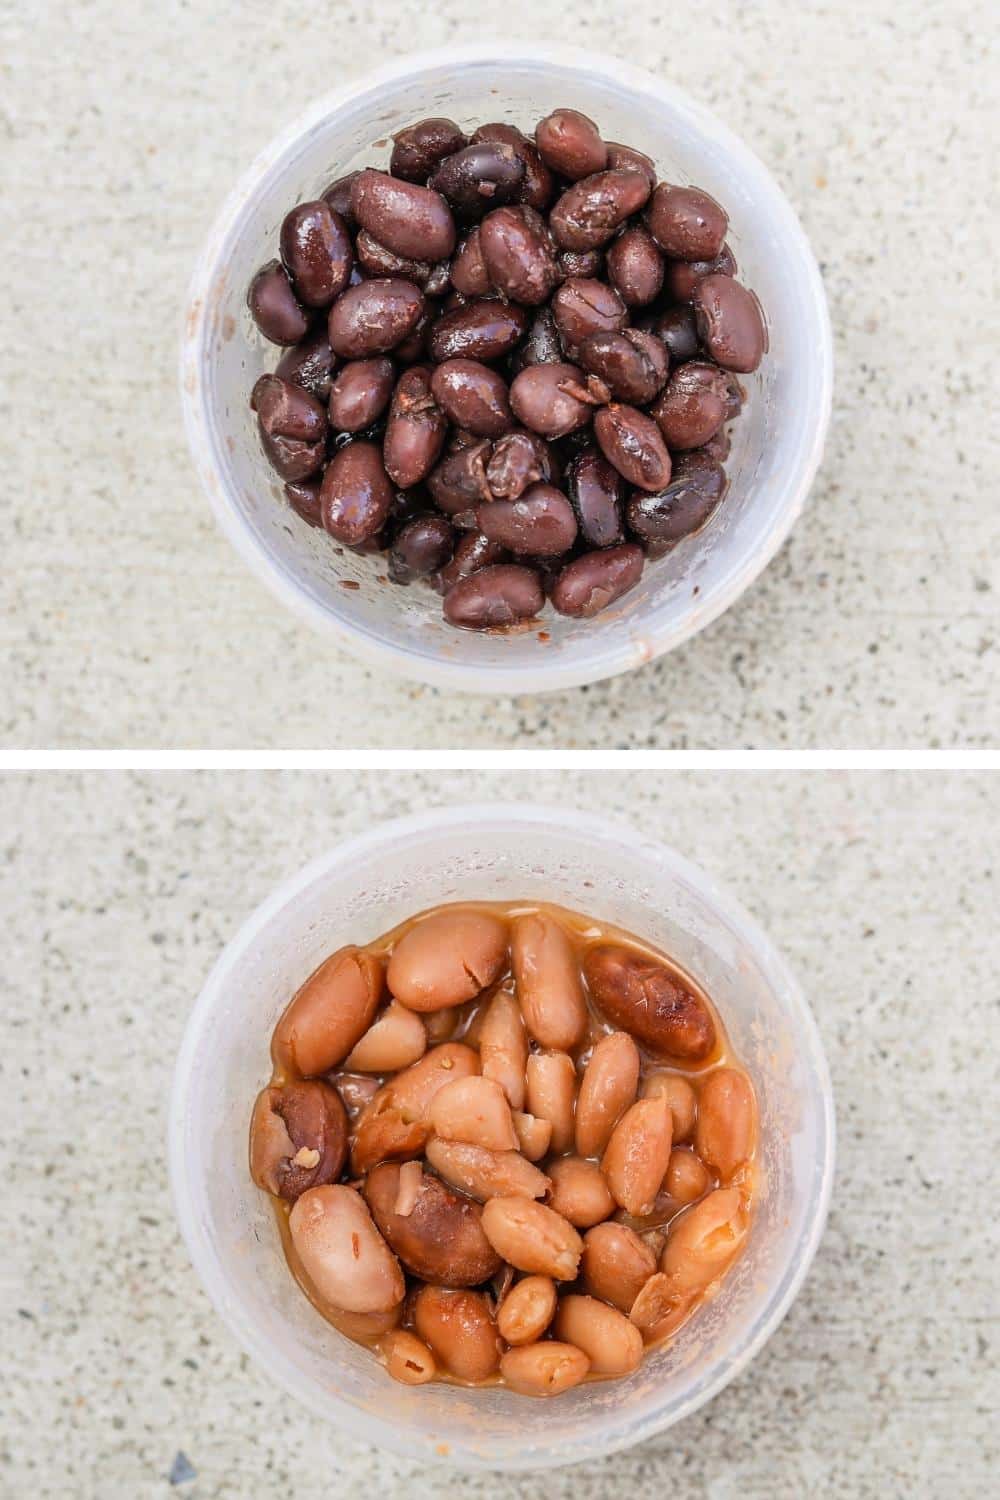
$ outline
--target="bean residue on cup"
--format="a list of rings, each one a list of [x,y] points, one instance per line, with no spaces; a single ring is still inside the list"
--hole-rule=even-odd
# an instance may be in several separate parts
[[[446,905],[417,915],[367,946],[345,946],[327,958],[291,998],[271,1037],[272,1077],[253,1105],[249,1165],[254,1182],[271,1196],[289,1268],[318,1311],[344,1335],[371,1348],[393,1378],[416,1386],[438,1378],[469,1385],[503,1383],[520,1394],[550,1398],[582,1381],[626,1376],[712,1297],[752,1233],[757,1109],[753,1085],[729,1044],[720,1015],[701,987],[663,953],[629,933],[562,907],[518,902]]]
[[[633,147],[605,141],[596,123],[574,109],[556,108],[528,134],[508,122],[486,123],[469,132],[445,117],[420,120],[395,134],[387,171],[368,167],[336,178],[316,199],[294,205],[280,227],[278,254],[251,279],[247,305],[261,334],[287,351],[251,393],[264,454],[284,482],[287,502],[301,520],[355,551],[390,553],[389,579],[399,585],[423,584],[443,595],[443,619],[459,629],[500,631],[525,628],[546,606],[572,619],[597,616],[638,585],[645,565],[705,526],[725,496],[728,424],[738,415],[746,393],[738,378],[756,369],[768,345],[761,304],[738,280],[725,208],[697,187],[660,181],[654,162]]]

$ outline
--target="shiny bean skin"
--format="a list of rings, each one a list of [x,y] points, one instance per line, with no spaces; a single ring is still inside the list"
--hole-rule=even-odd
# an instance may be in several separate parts
[[[619,1223],[605,1222],[595,1226],[584,1235],[580,1270],[582,1286],[589,1294],[613,1305],[621,1312],[628,1314],[646,1282],[656,1271],[656,1257],[635,1231]]]
[[[679,977],[659,961],[615,945],[600,945],[588,950],[583,961],[584,974],[595,1006],[608,1019],[629,1033],[654,1056],[693,1062],[706,1060],[716,1045],[716,1026],[704,1002],[683,984]]]
[[[744,1074],[732,1068],[721,1068],[710,1073],[701,1086],[698,1104],[698,1119],[695,1140],[696,1150],[703,1161],[716,1170],[723,1182],[728,1181],[737,1169],[749,1159],[753,1148],[754,1124],[754,1100],[750,1085]]]
[[[643,225],[634,225],[623,232],[608,248],[606,261],[609,281],[629,308],[647,306],[658,296],[664,284],[665,268],[663,256],[648,230]]]
[[[325,458],[326,416],[321,403],[303,388],[275,375],[264,375],[256,382],[251,395],[251,407],[256,410],[262,445],[269,462],[284,479],[294,482],[308,477],[319,469]]]
[[[255,1104],[250,1130],[250,1162],[252,1179],[267,1192],[293,1203],[308,1188],[336,1181],[342,1172],[347,1152],[347,1116],[340,1098],[333,1088],[319,1081],[291,1083],[262,1090]]]
[[[727,377],[716,365],[691,360],[674,370],[665,389],[650,410],[671,450],[698,448],[713,436],[725,422],[729,393]]]
[[[657,175],[655,165],[650,157],[634,148],[614,142],[607,142],[607,165],[609,169],[623,168],[637,170],[647,178],[651,189],[657,185]]]
[[[444,361],[436,367],[431,378],[431,391],[440,407],[455,425],[477,436],[496,438],[509,431],[515,425],[508,398],[507,384],[497,371],[478,361],[459,358]]]
[[[691,1149],[676,1148],[672,1150],[664,1183],[665,1191],[674,1199],[683,1204],[691,1203],[702,1197],[711,1185],[709,1173],[702,1160]]]
[[[309,525],[318,528],[322,527],[320,495],[321,483],[319,477],[286,483],[284,489],[291,508]]]
[[[698,333],[693,309],[686,306],[678,306],[643,319],[640,324],[643,329],[652,333],[664,343],[672,363],[676,364],[695,358],[699,351]]]
[[[673,1140],[675,1144],[690,1140],[693,1134],[697,1111],[697,1097],[691,1084],[680,1075],[661,1072],[654,1072],[646,1076],[641,1091],[643,1097],[661,1097],[666,1099],[671,1108],[673,1123]]]
[[[447,418],[435,401],[432,391],[430,367],[415,364],[401,374],[393,393],[383,447],[385,469],[391,480],[404,490],[424,480],[438,461],[447,433]]]
[[[479,1285],[500,1269],[500,1260],[481,1229],[481,1206],[451,1191],[436,1177],[422,1171],[415,1161],[402,1168],[397,1164],[386,1162],[375,1167],[365,1178],[364,1196],[378,1229],[409,1273],[436,1284],[458,1287]],[[400,1172],[415,1170],[419,1180],[412,1200],[399,1204]]]
[[[513,552],[531,557],[560,556],[572,546],[577,534],[577,521],[567,497],[551,486],[540,482],[532,485],[516,500],[498,500],[479,506],[476,511],[476,523],[481,533]]]
[[[458,540],[451,561],[440,571],[439,584],[441,592],[446,593],[458,583],[484,568],[506,561],[507,551],[478,532],[466,532]]]
[[[386,278],[365,281],[350,287],[337,298],[330,310],[328,326],[330,344],[335,353],[346,359],[356,359],[386,353],[401,343],[413,332],[425,310],[425,298],[415,283],[401,278]]]
[[[594,434],[605,458],[632,484],[649,491],[659,491],[669,483],[671,475],[670,457],[660,430],[652,417],[632,406],[615,402],[598,410],[594,418]]]
[[[516,127],[504,122],[489,122],[476,129],[471,138],[471,144],[487,141],[503,142],[511,147],[523,163],[525,171],[517,195],[516,201],[539,210],[547,208],[554,194],[554,180],[551,172],[544,162],[535,145]]]
[[[594,616],[624,595],[638,583],[642,573],[644,559],[640,548],[631,543],[584,554],[568,564],[561,571],[551,592],[551,601],[557,612],[575,618]]]
[[[642,1358],[644,1342],[639,1331],[621,1312],[594,1298],[572,1294],[560,1298],[552,1329],[556,1338],[583,1350],[590,1360],[590,1374],[621,1377],[637,1368]]]
[[[472,1144],[431,1139],[426,1145],[426,1159],[438,1174],[455,1187],[482,1202],[497,1197],[541,1198],[549,1189],[549,1178],[517,1151],[493,1152]]]
[[[547,363],[530,366],[519,373],[511,384],[509,398],[514,414],[524,426],[548,439],[559,438],[585,425],[591,420],[593,407],[573,394],[571,390],[582,388],[584,376],[577,366],[566,363]]]
[[[419,1060],[426,1053],[427,1041],[425,1029],[420,1017],[393,1000],[355,1045],[343,1064],[346,1071],[382,1073],[397,1072]]]
[[[552,312],[564,346],[568,352],[574,352],[586,337],[597,332],[616,332],[626,328],[628,321],[627,308],[615,289],[598,280],[572,277],[564,281],[552,299]]]
[[[489,299],[476,299],[439,317],[430,328],[428,347],[431,358],[438,363],[448,359],[461,357],[489,362],[500,358],[512,350],[527,330],[528,321],[526,312],[519,306]]]
[[[738,1191],[733,1188],[715,1189],[672,1222],[660,1261],[660,1271],[668,1277],[675,1296],[702,1291],[721,1275],[741,1247],[748,1229],[748,1214]]]
[[[492,499],[486,476],[486,466],[492,448],[488,441],[480,440],[469,446],[450,451],[429,474],[427,480],[428,487],[438,508],[447,515],[457,515],[472,510],[480,501]]]
[[[444,597],[444,617],[448,622],[461,628],[479,630],[504,628],[538,615],[544,604],[544,595],[539,575],[533,570],[519,565],[495,564],[481,569],[455,584]]]
[[[578,1229],[588,1229],[610,1217],[615,1210],[616,1205],[601,1170],[594,1162],[571,1156],[564,1156],[550,1163],[547,1171],[553,1185],[546,1200],[547,1204]]]
[[[624,540],[623,515],[624,485],[620,475],[595,447],[589,447],[573,459],[566,469],[566,489],[578,519],[580,534],[589,547],[600,548],[621,544]]]
[[[707,275],[720,274],[735,276],[738,268],[735,258],[727,245],[723,245],[719,254],[711,260],[699,261],[672,260],[668,264],[666,274],[666,288],[672,298],[679,303],[690,303],[699,282]]]
[[[506,924],[487,911],[459,911],[438,912],[410,927],[398,941],[390,957],[386,977],[389,989],[403,1004],[418,1012],[433,1011],[471,1000],[494,981],[507,960],[508,936]]]
[[[286,351],[275,368],[275,375],[303,388],[323,404],[328,400],[333,376],[337,361],[330,346],[326,327],[314,330],[299,343]]]
[[[712,260],[721,251],[728,226],[728,217],[720,205],[707,194],[697,188],[661,183],[654,190],[646,214],[646,221],[653,238],[666,254],[679,260],[692,261]]]
[[[512,1110],[523,1110],[525,1098],[525,1074],[528,1052],[528,1043],[520,1008],[516,997],[507,990],[499,990],[489,1003],[479,1035],[479,1051],[482,1076],[495,1082],[502,1088]]]
[[[425,287],[435,267],[429,262],[401,256],[382,245],[364,229],[357,234],[356,247],[358,261],[368,278],[391,278],[396,277],[412,280],[421,287]]]
[[[552,1127],[550,1147],[553,1154],[560,1155],[572,1148],[574,1135],[574,1115],[577,1077],[572,1058],[563,1051],[530,1052],[526,1072],[526,1100],[528,1111],[535,1117],[548,1120]]]
[[[439,1091],[432,1103],[429,1116],[433,1130],[439,1139],[468,1143],[495,1152],[518,1149],[518,1143],[507,1099],[499,1083],[481,1076],[456,1081]]]
[[[547,301],[558,280],[553,241],[543,218],[537,211],[524,204],[497,208],[484,218],[480,227],[479,245],[490,281],[508,300],[531,306]]]
[[[565,1052],[574,1047],[583,1037],[587,1023],[587,1010],[576,958],[565,929],[551,916],[543,911],[516,917],[511,925],[511,963],[519,1001],[528,1033],[541,1046]]]
[[[340,1097],[352,1125],[365,1110],[379,1090],[379,1084],[376,1078],[339,1072],[332,1076],[330,1081]]]
[[[534,365],[562,363],[564,359],[561,342],[555,320],[549,307],[544,307],[535,313],[524,341],[516,351],[510,362],[512,373],[517,374],[522,370]]]
[[[667,379],[669,361],[665,347],[654,335],[630,328],[621,333],[598,332],[586,337],[577,348],[576,355],[581,366],[602,381],[610,395],[619,401],[644,405],[652,400],[663,387]]]
[[[574,251],[562,250],[557,253],[556,264],[561,280],[574,279],[598,279],[605,262],[604,250],[594,249],[585,251]]]
[[[730,276],[716,273],[705,277],[698,283],[692,299],[700,338],[712,358],[724,369],[747,374],[757,368],[767,347],[767,336],[760,305],[755,296]]]
[[[599,1157],[604,1152],[615,1124],[635,1100],[638,1086],[640,1059],[637,1047],[628,1032],[618,1031],[603,1036],[595,1045],[582,1077],[577,1101],[575,1125],[576,1150],[581,1157]]]
[[[423,1385],[433,1380],[438,1372],[433,1355],[427,1345],[406,1329],[394,1329],[381,1340],[381,1347],[385,1360],[387,1373],[394,1379],[407,1385]]]
[[[589,1371],[589,1361],[584,1352],[571,1345],[547,1339],[542,1341],[508,1349],[500,1361],[500,1370],[506,1385],[517,1394],[544,1398],[556,1396],[581,1383]]]
[[[650,186],[647,176],[633,169],[615,168],[588,176],[578,181],[557,200],[550,213],[550,228],[558,244],[566,249],[585,250],[605,245],[614,235],[618,227],[644,206],[650,195]]]
[[[397,1075],[378,1091],[358,1120],[351,1149],[351,1172],[360,1177],[373,1166],[389,1158],[402,1159],[419,1156],[427,1144],[430,1131],[428,1112],[436,1092],[458,1078],[478,1073],[478,1058],[475,1052],[463,1044],[447,1042],[428,1051],[422,1059]]]
[[[308,1077],[327,1072],[343,1060],[371,1025],[384,989],[384,978],[380,960],[356,947],[348,946],[331,955],[305,982],[286,1007],[274,1031],[272,1042],[272,1055],[277,1066],[283,1071]]]
[[[393,489],[385,468],[381,449],[377,444],[358,440],[350,443],[336,453],[325,470],[321,492],[322,517],[325,530],[345,545],[356,546],[371,539],[380,531],[388,516],[393,498]]]
[[[482,1223],[485,1234],[503,1260],[525,1272],[549,1276],[554,1280],[575,1280],[583,1242],[571,1224],[559,1214],[532,1199],[521,1197],[490,1198],[483,1207]]]
[[[509,1345],[516,1346],[530,1343],[541,1338],[555,1314],[557,1296],[555,1284],[550,1277],[535,1275],[525,1277],[513,1285],[498,1308],[497,1323],[500,1334]]]
[[[320,1296],[335,1307],[354,1313],[387,1312],[404,1298],[405,1282],[397,1261],[376,1228],[361,1196],[351,1187],[325,1184],[308,1190],[295,1203],[288,1219],[292,1242],[306,1275]]]
[[[324,199],[299,204],[284,218],[280,233],[281,258],[292,280],[297,298],[310,307],[327,307],[348,285],[353,264],[353,250],[347,226],[341,217],[333,213]]]
[[[662,1099],[642,1099],[632,1105],[614,1127],[602,1159],[602,1170],[615,1201],[632,1216],[641,1217],[650,1213],[667,1170],[671,1150],[672,1118],[669,1106]]]
[[[441,117],[431,117],[417,122],[394,134],[389,170],[393,176],[414,183],[424,184],[441,160],[466,146],[466,136],[454,121]]]
[[[551,170],[561,177],[574,181],[604,170],[607,162],[607,148],[595,123],[588,117],[573,109],[561,108],[554,111],[538,123],[535,130],[535,142],[542,159]]]
[[[652,1343],[665,1334],[687,1311],[690,1304],[690,1295],[678,1292],[668,1277],[661,1273],[655,1273],[646,1283],[637,1296],[629,1314],[630,1320],[640,1331],[644,1339]]]
[[[480,298],[488,296],[493,289],[482,250],[480,235],[480,227],[476,225],[459,244],[451,262],[450,277],[452,284],[457,291],[467,298]]]
[[[515,430],[500,437],[494,445],[486,466],[486,480],[491,497],[498,499],[518,499],[529,486],[541,481],[552,484],[556,474],[557,466],[548,443],[537,434],[524,430]]]
[[[418,515],[407,521],[396,535],[390,551],[388,574],[395,583],[407,584],[417,579],[431,576],[448,565],[455,548],[455,534],[451,525],[445,517],[432,513]]]
[[[354,171],[336,179],[327,186],[320,195],[327,203],[332,212],[339,214],[348,226],[353,227],[355,222],[351,206],[351,191],[353,184],[360,172]]]
[[[358,224],[370,233],[377,242],[398,255],[420,261],[436,262],[450,257],[456,242],[455,224],[449,207],[439,193],[428,187],[398,179],[373,169],[362,170],[352,185],[351,196],[352,211]]]
[[[329,415],[332,425],[341,431],[355,433],[364,431],[376,422],[389,404],[395,379],[395,371],[392,361],[386,357],[351,360],[340,369],[331,386],[329,396]]]
[[[456,1379],[475,1383],[485,1380],[499,1369],[502,1347],[490,1309],[489,1299],[482,1293],[425,1284],[414,1297],[414,1326],[417,1334],[431,1349],[436,1359]]]
[[[672,482],[658,493],[636,492],[628,502],[626,510],[629,527],[648,543],[658,542],[672,544],[700,530],[710,518],[724,494],[727,482],[725,472],[719,463],[709,462],[686,468],[682,461],[688,455],[682,454],[674,464]]]
[[[538,1118],[532,1115],[515,1110],[512,1115],[521,1153],[531,1162],[540,1161],[547,1153],[551,1144],[552,1128],[551,1121]]]
[[[258,270],[250,284],[247,300],[252,317],[263,336],[273,343],[290,346],[302,340],[308,331],[308,318],[297,298],[286,270],[278,260],[272,260]]]
[[[443,195],[462,220],[478,219],[492,208],[515,201],[525,174],[524,162],[512,146],[504,142],[481,141],[464,148],[444,159],[430,178],[430,187]]]
[[[445,1042],[429,1050],[422,1059],[394,1077],[386,1087],[394,1104],[413,1118],[426,1120],[432,1102],[438,1092],[456,1079],[477,1075],[480,1063],[474,1050],[462,1043]]]

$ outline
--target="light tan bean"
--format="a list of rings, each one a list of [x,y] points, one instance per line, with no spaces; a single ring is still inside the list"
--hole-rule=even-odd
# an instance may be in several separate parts
[[[730,1068],[719,1068],[706,1078],[700,1090],[696,1144],[699,1156],[718,1172],[724,1183],[750,1157],[753,1147],[754,1123],[754,1097],[749,1081],[743,1073]]]
[[[690,1303],[691,1297],[677,1291],[670,1278],[662,1273],[657,1273],[649,1278],[635,1299],[629,1315],[631,1321],[641,1332],[645,1338],[651,1341],[666,1332],[665,1323],[676,1315],[680,1309],[686,1310]]]
[[[543,912],[516,917],[511,928],[511,959],[519,1003],[529,1034],[543,1046],[564,1050],[575,1047],[586,1031],[587,1013],[578,963],[566,932],[555,919]]]
[[[408,1067],[424,1055],[427,1045],[426,1029],[420,1017],[393,1000],[355,1046],[344,1063],[345,1069],[358,1072],[390,1073]]]
[[[463,1013],[462,1007],[447,1007],[437,1011],[426,1013],[424,1017],[424,1024],[428,1042],[432,1045],[438,1045],[451,1039]]]
[[[354,1313],[385,1312],[401,1301],[406,1288],[399,1264],[375,1226],[360,1193],[343,1185],[326,1185],[308,1190],[297,1200],[289,1215],[290,1236],[303,1268],[320,1297],[335,1307]]]
[[[462,1043],[450,1042],[433,1048],[419,1061],[393,1078],[387,1086],[391,1091],[395,1104],[409,1117],[426,1120],[431,1103],[438,1092],[456,1080],[478,1075],[479,1061],[476,1052]]]
[[[417,1333],[429,1346],[437,1360],[457,1379],[472,1382],[484,1381],[498,1369],[502,1347],[486,1295],[477,1292],[425,1285],[418,1292],[414,1300],[414,1325]]]
[[[491,1198],[483,1208],[482,1226],[490,1242],[503,1259],[522,1271],[549,1276],[556,1280],[574,1280],[583,1248],[582,1241],[573,1226],[559,1214],[528,1198]]]
[[[678,1143],[689,1141],[694,1130],[697,1108],[697,1096],[691,1084],[680,1075],[657,1071],[646,1076],[641,1092],[643,1098],[663,1097],[670,1104],[673,1120],[673,1142]]]
[[[514,1126],[521,1152],[529,1161],[536,1162],[545,1156],[549,1149],[552,1132],[551,1122],[516,1110],[513,1115]]]
[[[614,1128],[602,1160],[602,1168],[616,1202],[630,1214],[640,1216],[651,1212],[668,1165],[671,1147],[672,1115],[669,1107],[663,1099],[645,1099],[633,1104]]]
[[[660,1270],[669,1277],[674,1291],[680,1294],[702,1291],[722,1274],[742,1246],[748,1230],[748,1213],[737,1189],[725,1187],[712,1192],[672,1222],[660,1262]]]
[[[577,1157],[567,1156],[551,1162],[547,1172],[553,1184],[547,1200],[548,1205],[578,1228],[588,1229],[608,1218],[615,1210],[615,1202],[601,1169],[593,1162]]]
[[[534,1275],[525,1277],[511,1288],[498,1309],[497,1324],[501,1335],[509,1345],[527,1344],[541,1338],[551,1321],[556,1309],[557,1295],[555,1285],[550,1277]]]
[[[479,1047],[482,1075],[501,1084],[512,1109],[523,1110],[525,1096],[525,1074],[528,1052],[528,1044],[523,1020],[517,998],[507,990],[500,990],[489,1003],[481,1023],[479,1035]]]
[[[550,1148],[553,1153],[562,1154],[572,1148],[574,1133],[574,1112],[576,1088],[576,1071],[571,1057],[563,1051],[531,1053],[528,1058],[526,1077],[526,1099],[528,1111],[535,1116],[550,1121],[552,1129]]]
[[[664,1186],[670,1197],[684,1204],[693,1203],[707,1191],[711,1184],[710,1176],[703,1162],[691,1149],[679,1148],[671,1151]]]
[[[551,1340],[509,1349],[500,1361],[501,1373],[507,1385],[517,1393],[530,1396],[547,1397],[558,1395],[583,1381],[589,1371],[589,1360],[583,1352],[573,1346]]]
[[[423,1385],[434,1379],[437,1372],[434,1357],[429,1347],[412,1333],[404,1329],[396,1329],[382,1340],[382,1347],[388,1372],[392,1378],[409,1385]]]
[[[483,1202],[492,1198],[511,1197],[540,1198],[547,1192],[550,1184],[549,1178],[517,1151],[493,1152],[471,1144],[433,1139],[426,1144],[426,1159],[437,1173],[453,1186]]]
[[[460,1004],[472,999],[496,979],[506,961],[508,944],[506,924],[490,913],[477,911],[448,911],[429,916],[412,927],[398,941],[389,960],[387,980],[391,993],[411,1010],[429,1012]]]
[[[382,965],[377,958],[354,946],[348,946],[331,955],[309,978],[292,999],[279,1020],[272,1037],[272,1057],[281,1069],[307,1077],[326,1073],[344,1059],[371,1024],[383,992],[384,980]]]
[[[576,1111],[575,1133],[577,1154],[586,1157],[599,1157],[606,1147],[614,1126],[627,1108],[634,1102],[638,1085],[640,1059],[636,1044],[627,1033],[619,1031],[602,1037],[595,1045],[581,1081]]]
[[[645,1246],[647,1246],[658,1262],[667,1238],[666,1231],[660,1227],[640,1232],[639,1236]]]
[[[335,1328],[342,1332],[353,1341],[364,1343],[380,1338],[398,1325],[401,1319],[404,1304],[402,1300],[387,1311],[371,1313],[354,1313],[335,1308],[328,1304],[324,1309],[324,1314]]]
[[[420,1156],[427,1142],[431,1128],[427,1117],[431,1102],[438,1091],[457,1078],[473,1076],[478,1070],[478,1057],[474,1051],[460,1043],[446,1043],[429,1051],[421,1060],[399,1074],[377,1092],[358,1120],[351,1148],[351,1171],[358,1177],[380,1161]]]
[[[445,1140],[466,1142],[493,1151],[517,1150],[518,1142],[507,1098],[498,1082],[478,1076],[458,1080],[445,1086],[435,1095],[429,1110],[430,1123],[437,1136]]]
[[[643,1340],[639,1330],[620,1312],[603,1302],[588,1296],[567,1295],[560,1298],[553,1326],[555,1337],[579,1348],[590,1358],[590,1373],[611,1376],[622,1376],[637,1368],[642,1358]]]
[[[585,1233],[580,1269],[583,1288],[590,1294],[610,1303],[627,1314],[646,1281],[656,1272],[656,1259],[653,1253],[634,1231],[620,1224],[604,1222]]]

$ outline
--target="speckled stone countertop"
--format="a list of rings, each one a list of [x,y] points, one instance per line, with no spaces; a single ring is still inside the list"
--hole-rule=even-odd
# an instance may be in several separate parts
[[[998,1152],[996,846],[1000,782],[984,776],[708,774],[440,775],[194,774],[10,777],[0,781],[5,937],[0,983],[0,1175],[5,1233],[0,1370],[0,1495],[48,1500],[236,1500],[263,1495],[310,1500],[377,1493],[389,1500],[601,1500],[610,1495],[707,1497],[711,1500],[909,1500],[918,1496],[981,1500],[1000,1461],[994,1280],[1000,1247],[994,1201]],[[716,1400],[655,1442],[589,1468],[522,1477],[449,1475],[365,1447],[298,1410],[237,1348],[196,1280],[173,1219],[164,1163],[165,1110],[172,1066],[189,1009],[222,945],[274,884],[330,845],[382,818],[443,803],[491,798],[550,800],[604,811],[678,847],[732,889],[769,931],[801,977],[827,1048],[838,1106],[839,1160],[829,1227],[801,1296],[762,1354]]]
[[[991,12],[985,0],[929,8],[916,0],[683,6],[507,2],[485,33],[569,42],[630,57],[678,82],[711,108],[765,159],[799,211],[825,273],[836,337],[837,405],[825,462],[800,525],[763,577],[726,616],[668,659],[594,688],[496,703],[385,680],[299,625],[248,572],[213,524],[187,457],[176,392],[177,321],[194,258],[222,198],[258,150],[310,100],[378,61],[417,48],[484,38],[484,10],[470,0],[332,6],[147,5],[53,0],[0,13],[8,286],[0,307],[0,412],[5,440],[1,743],[10,746],[495,747],[978,746],[1000,739],[997,625],[1000,541],[996,428],[989,415],[996,330],[985,293],[987,206],[995,196],[986,64]]]

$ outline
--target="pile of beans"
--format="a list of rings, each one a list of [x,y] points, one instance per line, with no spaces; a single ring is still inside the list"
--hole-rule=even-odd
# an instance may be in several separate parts
[[[291,1000],[272,1034],[273,1077],[253,1106],[249,1161],[254,1181],[273,1196],[288,1263],[313,1305],[344,1334],[373,1348],[394,1378],[413,1385],[441,1378],[471,1384],[502,1382],[520,1394],[552,1397],[586,1379],[625,1376],[639,1365],[645,1349],[671,1336],[712,1290],[742,1250],[751,1222],[756,1107],[752,1085],[729,1053],[722,1026],[708,1000],[687,975],[631,936],[560,908],[522,905],[449,905],[419,916],[367,947],[345,947],[326,960]]]
[[[388,578],[403,585],[423,578],[442,593],[445,620],[464,629],[506,629],[536,617],[548,596],[555,610],[572,618],[596,615],[637,584],[647,557],[658,557],[704,525],[726,491],[727,422],[738,414],[744,395],[735,375],[755,370],[767,345],[758,300],[736,280],[724,209],[702,190],[658,181],[654,162],[631,147],[605,142],[593,121],[571,109],[557,109],[538,124],[533,140],[508,123],[483,124],[469,136],[448,118],[425,119],[396,134],[388,172],[366,169],[336,180],[319,199],[293,207],[280,228],[280,257],[259,268],[248,291],[249,308],[263,336],[288,348],[273,374],[260,377],[251,392],[264,450],[297,514],[348,548],[389,553]]]

